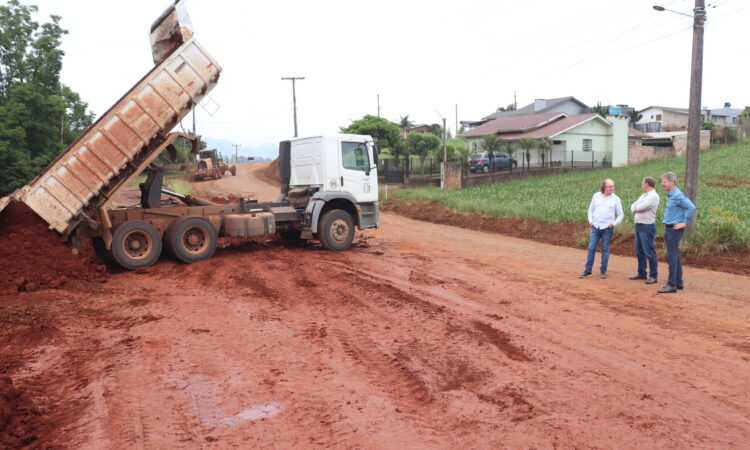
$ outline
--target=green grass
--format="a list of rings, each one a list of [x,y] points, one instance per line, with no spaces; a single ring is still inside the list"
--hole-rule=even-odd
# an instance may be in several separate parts
[[[457,191],[443,191],[437,188],[419,188],[394,191],[392,198],[405,201],[422,200],[437,201],[454,210],[500,217],[516,217],[551,222],[569,221],[576,222],[586,222],[586,212],[592,196],[598,189],[603,178],[612,178],[616,184],[616,193],[622,200],[625,217],[621,230],[631,229],[633,217],[628,208],[642,192],[640,188],[643,176],[651,176],[658,180],[662,173],[672,171],[678,174],[678,186],[682,185],[685,161],[683,157],[674,157],[628,167],[585,170],[546,177],[531,177],[526,179],[473,187]],[[747,224],[750,220],[750,140],[741,143],[701,152],[699,197],[698,202],[698,227],[702,219],[723,214],[732,214],[738,224]],[[662,199],[656,216],[662,218],[667,196],[658,184],[657,189]],[[721,185],[737,185],[729,188]]]
[[[165,172],[163,184],[165,186],[169,185],[173,191],[177,192],[184,195],[190,194],[193,192],[192,187],[189,182],[185,180],[185,174],[183,171],[175,170],[167,170]],[[146,181],[146,174],[141,174],[132,181],[131,186],[136,186]]]

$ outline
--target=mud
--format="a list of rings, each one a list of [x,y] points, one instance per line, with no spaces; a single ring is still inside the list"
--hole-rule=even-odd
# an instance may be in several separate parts
[[[525,239],[554,245],[578,248],[587,248],[588,242],[589,227],[586,223],[571,222],[552,223],[516,218],[502,218],[490,217],[478,214],[466,214],[450,210],[438,202],[423,201],[409,202],[390,201],[384,205],[383,209],[412,219]],[[750,276],[750,249],[737,251],[729,251],[714,255],[704,256],[683,253],[682,258],[683,264],[713,270]],[[618,232],[612,237],[610,250],[613,255],[634,256],[634,235]],[[656,241],[658,255],[661,262],[666,263],[666,252],[663,237],[659,236]]]
[[[106,266],[100,265],[90,245],[85,245],[79,254],[74,254],[73,248],[65,243],[64,239],[54,231],[48,229],[46,222],[24,204],[20,202],[9,206],[0,213],[0,271],[3,275],[0,279],[0,295],[26,291],[34,291],[50,288],[58,288],[66,285],[72,280],[88,282],[105,282]]]
[[[301,249],[286,248],[276,239],[235,244],[218,250],[213,258],[186,266],[165,259],[144,271],[111,273],[106,284],[88,283],[76,289],[54,289],[0,296],[0,376],[12,379],[2,390],[15,400],[3,402],[13,419],[28,425],[0,445],[16,448],[20,436],[36,438],[28,446],[42,448],[489,448],[742,448],[750,439],[750,304],[747,297],[749,277],[685,267],[686,289],[670,296],[656,295],[655,287],[627,280],[635,264],[633,257],[611,256],[608,280],[576,278],[586,255],[578,249],[419,221],[385,212],[381,229],[358,233],[351,251],[333,254],[313,244]]]

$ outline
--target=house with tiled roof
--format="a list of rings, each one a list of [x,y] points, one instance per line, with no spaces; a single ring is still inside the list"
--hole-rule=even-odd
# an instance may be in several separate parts
[[[470,129],[481,125],[491,120],[498,118],[519,115],[558,113],[564,113],[568,115],[572,115],[583,114],[591,112],[591,108],[579,100],[572,96],[547,99],[535,99],[534,102],[515,110],[497,111],[477,121],[462,121],[461,123],[465,129]]]
[[[644,134],[629,128],[627,116],[610,116],[606,119],[595,113],[577,114],[569,115],[563,112],[552,113],[503,115],[490,120],[483,124],[459,135],[464,138],[472,152],[482,152],[482,139],[488,135],[495,135],[507,142],[515,143],[524,138],[549,141],[550,147],[546,152],[535,151],[523,156],[532,167],[545,162],[554,166],[626,166],[628,161],[628,145],[630,139],[641,140]]]

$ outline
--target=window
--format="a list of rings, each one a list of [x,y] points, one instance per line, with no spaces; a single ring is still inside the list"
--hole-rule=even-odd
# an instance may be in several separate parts
[[[662,121],[662,114],[657,114],[656,117],[656,121]]]
[[[370,165],[366,143],[344,142],[342,144],[342,162],[345,169],[368,171],[370,170]]]
[[[592,140],[590,139],[583,139],[583,151],[587,151],[588,152],[592,151]]]

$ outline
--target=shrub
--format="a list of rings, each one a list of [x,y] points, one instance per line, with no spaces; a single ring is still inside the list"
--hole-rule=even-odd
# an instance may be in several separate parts
[[[686,248],[686,252],[704,256],[720,253],[729,250],[743,249],[750,246],[750,226],[738,218],[734,212],[720,209],[722,208],[717,206],[710,209],[708,216],[696,222],[695,228],[689,237]]]

